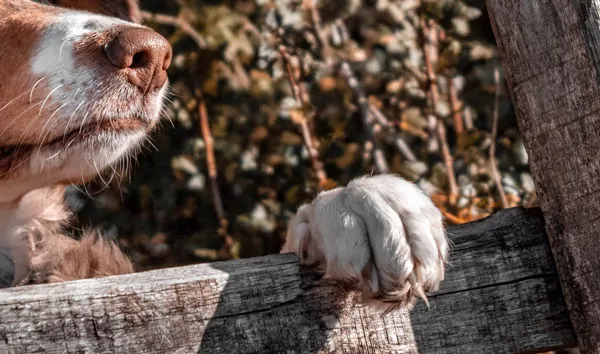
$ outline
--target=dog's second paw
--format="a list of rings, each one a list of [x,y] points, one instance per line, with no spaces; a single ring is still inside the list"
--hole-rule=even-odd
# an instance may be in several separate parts
[[[349,284],[361,290],[366,302],[382,305],[387,309],[410,306],[418,296],[427,301],[425,293],[436,290],[444,277],[444,270],[449,251],[449,244],[443,228],[441,213],[424,193],[413,184],[398,177],[386,175],[359,178],[350,182],[348,186],[321,193],[312,203],[302,206],[290,223],[286,242],[281,252],[296,252],[304,264],[318,264],[322,267],[326,277]]]

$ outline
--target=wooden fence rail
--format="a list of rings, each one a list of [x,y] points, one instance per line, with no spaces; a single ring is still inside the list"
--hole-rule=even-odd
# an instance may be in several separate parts
[[[384,315],[359,305],[341,287],[322,281],[314,271],[300,267],[295,256],[289,254],[168,269],[100,279],[0,290],[0,353],[46,352],[135,353],[467,353],[514,353],[572,346],[575,342],[545,234],[540,210],[515,208],[501,212],[484,220],[450,228],[449,233],[454,243],[452,262],[441,290],[430,297],[430,311],[421,303],[411,312],[402,311]]]

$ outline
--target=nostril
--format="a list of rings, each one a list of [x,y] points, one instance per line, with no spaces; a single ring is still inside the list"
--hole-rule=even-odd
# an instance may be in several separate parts
[[[132,57],[128,53],[127,47],[122,44],[118,37],[113,40],[104,46],[104,51],[107,58],[112,65],[118,68],[127,68],[131,65]]]
[[[169,47],[169,50],[167,50],[165,57],[164,57],[162,69],[165,70],[166,70],[170,67],[172,59],[172,52]]]
[[[131,64],[129,67],[133,69],[142,68],[146,67],[148,63],[150,57],[148,53],[144,51],[137,53],[133,55]]]

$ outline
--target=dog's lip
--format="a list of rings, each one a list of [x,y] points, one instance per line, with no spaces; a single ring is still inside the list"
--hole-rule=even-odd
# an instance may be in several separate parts
[[[23,144],[14,147],[14,153],[12,157],[13,160],[19,156],[30,153],[35,149],[60,148],[65,148],[76,145],[102,133],[129,133],[133,132],[146,131],[150,129],[150,124],[142,119],[137,117],[132,117],[107,120],[109,119],[92,122],[72,130],[62,135],[53,138],[42,144],[36,143]]]
[[[69,147],[85,141],[94,136],[100,135],[102,133],[119,133],[138,132],[141,130],[146,131],[150,129],[151,125],[142,119],[135,117],[95,121],[74,129],[62,135],[53,138],[47,142],[42,144],[29,143],[16,146],[7,146],[0,149],[0,175],[1,175],[12,169],[16,163],[18,163],[36,149],[40,150],[43,149],[61,148],[65,149]]]
[[[22,144],[17,146],[7,146],[0,149],[11,153],[6,153],[0,156],[0,176],[5,173],[12,170],[14,166],[24,159],[35,150],[50,149],[54,148],[65,149],[77,145],[103,133],[111,133],[124,134],[151,130],[152,124],[138,117],[128,117],[126,118],[97,120],[72,130],[62,135],[54,137],[43,144],[35,143]]]
[[[36,144],[30,144],[31,147],[53,147],[57,145],[72,145],[88,139],[91,137],[96,136],[102,133],[111,133],[109,132],[119,133],[136,132],[142,130],[146,131],[149,127],[149,124],[140,118],[134,117],[129,118],[109,119],[93,122],[92,122],[72,130],[63,135],[57,136],[42,145]]]

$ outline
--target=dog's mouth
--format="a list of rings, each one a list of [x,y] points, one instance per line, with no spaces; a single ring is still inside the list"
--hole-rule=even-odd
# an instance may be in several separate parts
[[[59,150],[66,150],[83,142],[88,141],[103,134],[124,134],[150,130],[148,122],[136,117],[131,118],[112,120],[105,120],[97,122],[93,122],[72,130],[63,135],[57,136],[47,141],[40,144],[34,143],[0,147],[0,175],[9,171],[25,156],[36,150],[54,149]]]

